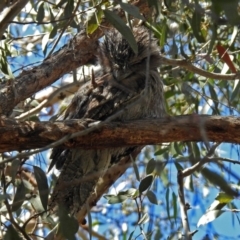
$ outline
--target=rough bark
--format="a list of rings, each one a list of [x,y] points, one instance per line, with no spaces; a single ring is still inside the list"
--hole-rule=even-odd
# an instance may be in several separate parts
[[[168,117],[160,119],[144,120],[140,120],[128,122],[120,122],[102,123],[98,126],[88,127],[89,120],[69,120],[62,122],[23,122],[5,118],[0,118],[0,152],[16,150],[24,150],[43,147],[60,139],[66,136],[65,148],[71,148],[75,147],[90,148],[121,147],[152,144],[156,144],[165,142],[188,141],[206,141],[223,142],[240,143],[240,117],[231,117],[200,115],[184,115],[186,116]],[[76,132],[83,136],[76,136]],[[74,135],[75,133],[75,138],[70,140]]]
[[[8,81],[5,85],[1,87],[0,100],[0,114],[9,115],[14,107],[20,102],[33,95],[33,94],[49,85],[68,72],[73,70],[80,66],[86,64],[94,59],[94,54],[97,50],[98,45],[96,41],[92,41],[85,35],[87,34],[82,33],[77,36],[72,43],[70,47],[65,47],[58,52],[47,59],[40,65],[35,67],[30,70],[24,72],[14,80]]]

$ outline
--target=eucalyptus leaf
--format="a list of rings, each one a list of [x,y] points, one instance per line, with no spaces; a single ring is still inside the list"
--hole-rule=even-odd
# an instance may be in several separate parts
[[[132,197],[135,196],[136,192],[137,190],[138,192],[138,190],[134,188],[131,188],[125,191],[122,191],[117,194],[118,196],[122,195],[123,196],[124,195],[128,197]]]
[[[218,195],[215,199],[219,201],[221,203],[227,203],[225,204],[229,203],[234,199],[233,196],[227,194],[223,192],[219,192],[221,193],[218,193]]]
[[[177,197],[176,195],[173,191],[172,195],[173,209],[173,215],[175,220],[177,220],[177,204],[178,206]]]
[[[69,215],[66,209],[62,206],[60,206],[59,209],[59,225],[58,230],[62,235],[65,239],[72,240],[76,240],[76,236],[75,235],[78,230],[79,226],[79,225],[75,217]]]
[[[206,225],[208,223],[213,221],[225,212],[227,211],[225,210],[212,210],[210,211],[209,211],[203,215],[202,216],[199,220],[197,224],[197,227],[200,227],[202,225]]]
[[[36,212],[39,213],[43,212],[45,210],[42,205],[41,199],[40,199],[39,195],[32,195],[30,199],[31,200],[29,200],[33,207]]]
[[[36,17],[37,21],[38,22],[42,22],[45,16],[44,3],[45,2],[41,2],[38,9],[37,14],[37,19]]]
[[[103,10],[100,8],[96,8],[95,10],[88,13],[87,26],[87,32],[88,34],[92,34],[98,27],[101,22],[101,21],[103,14]]]
[[[230,196],[234,197],[235,196],[239,196],[238,192],[229,185],[228,181],[227,181],[219,174],[205,167],[206,168],[203,168],[201,172],[206,179],[207,179],[213,184],[220,187],[222,191],[223,191]]]
[[[177,170],[180,171],[178,170],[183,170],[183,166],[182,168],[181,164],[179,164],[179,163],[175,161],[174,163]]]
[[[169,188],[167,188],[166,195],[165,196],[167,208],[167,213],[169,220],[170,218],[170,203],[169,196],[170,192]]]
[[[199,10],[200,9],[195,9],[194,13],[193,14],[191,21],[190,19],[192,29],[193,31],[193,33],[199,43],[204,43],[205,41],[205,40],[202,34],[201,28],[201,24],[202,14]]]
[[[20,161],[18,159],[14,159],[12,162],[11,169],[11,175],[12,181],[14,184],[16,176],[16,175],[20,165]]]
[[[125,11],[134,17],[139,19],[143,21],[146,19],[141,15],[141,14],[138,7],[135,6],[121,1],[119,3],[123,10]]]
[[[139,188],[139,192],[141,193],[147,190],[151,185],[154,178],[153,175],[148,175],[140,181]]]
[[[72,15],[74,8],[74,0],[68,0],[66,5],[64,9],[64,17],[67,18],[71,18],[72,16]]]
[[[154,192],[150,190],[148,190],[146,194],[150,202],[156,205],[158,205],[158,201],[156,196]]]
[[[13,200],[12,207],[12,211],[14,212],[18,210],[22,205],[25,199],[25,195],[27,192],[24,184],[21,180],[18,186],[17,185],[17,190]]]
[[[146,213],[145,213],[138,222],[138,226],[139,225],[143,224],[149,221],[149,219],[150,219],[148,214]]]
[[[105,195],[104,198],[106,198],[108,200],[108,204],[114,204],[121,203],[128,199],[128,196],[124,195]]]
[[[149,160],[147,164],[146,170],[146,174],[150,174],[154,172],[156,166],[156,162],[153,158]]]
[[[231,100],[229,101],[233,102],[235,100],[238,102],[240,102],[239,99],[240,101],[240,80],[238,79],[239,80],[235,80],[234,88],[231,94]]]
[[[133,35],[133,34],[130,29],[126,24],[118,15],[113,12],[109,10],[105,10],[103,11],[106,18],[123,36],[127,41],[134,52],[136,55],[138,52],[138,47],[135,39]]]
[[[34,166],[34,173],[37,183],[39,191],[40,198],[43,206],[45,210],[47,210],[48,200],[49,189],[46,175],[42,169],[36,166]]]
[[[56,35],[58,31],[59,28],[56,24],[51,31],[49,35],[49,39],[53,39]],[[47,46],[47,45],[46,44],[46,46]]]
[[[137,180],[140,181],[140,175],[138,169],[138,167],[136,163],[132,158],[130,155],[131,159],[132,162],[133,166],[133,167],[136,177]]]

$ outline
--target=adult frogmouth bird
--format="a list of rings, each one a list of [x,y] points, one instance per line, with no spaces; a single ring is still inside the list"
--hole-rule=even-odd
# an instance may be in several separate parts
[[[148,30],[143,27],[137,27],[133,29],[133,34],[136,40],[139,52],[135,54],[124,37],[117,30],[110,30],[106,34],[104,42],[101,45],[98,55],[98,60],[101,67],[101,74],[94,80],[83,85],[75,95],[61,118],[62,120],[69,119],[80,119],[89,118],[95,121],[104,121],[115,115],[117,120],[119,121],[149,118],[158,118],[165,115],[165,109],[163,93],[163,84],[157,69],[160,65],[159,50],[156,40],[151,37]],[[106,170],[113,164],[119,161],[123,156],[130,155],[135,147],[125,147],[100,149],[98,150],[75,148],[77,149],[65,149],[60,146],[53,149],[51,157],[56,166],[61,172],[53,192],[50,204],[50,209],[58,205],[65,206],[72,214],[76,214],[88,201],[89,196],[94,192],[97,183]]]

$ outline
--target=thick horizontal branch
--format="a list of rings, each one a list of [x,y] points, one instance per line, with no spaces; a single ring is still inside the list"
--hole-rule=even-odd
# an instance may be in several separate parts
[[[160,119],[137,120],[129,122],[121,122],[101,123],[100,126],[96,124],[92,127],[88,127],[88,123],[93,122],[89,120],[70,120],[62,122],[22,122],[5,118],[0,118],[0,152],[16,150],[24,150],[44,147],[64,137],[68,140],[63,144],[67,148],[79,147],[86,148],[97,148],[116,147],[155,144],[166,142],[187,141],[206,141],[223,142],[240,143],[240,117],[229,117],[200,115],[184,115],[186,116],[168,117]],[[81,133],[77,137],[71,139],[76,132]]]

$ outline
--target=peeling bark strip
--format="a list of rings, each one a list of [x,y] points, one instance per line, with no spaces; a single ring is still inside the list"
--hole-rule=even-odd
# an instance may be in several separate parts
[[[208,141],[221,142],[240,143],[240,117],[229,117],[201,115],[183,115],[185,116],[169,117],[160,119],[146,120],[140,120],[128,122],[116,122],[106,123],[98,127],[94,126],[93,129],[87,127],[90,120],[70,120],[62,122],[22,122],[6,118],[0,118],[0,152],[19,150],[24,150],[43,147],[58,140],[63,137],[68,135],[68,141],[64,144],[66,148],[79,147],[90,149],[95,148],[118,147],[155,144],[166,142],[187,141]],[[83,131],[81,136],[72,139],[71,135]],[[88,131],[85,134],[86,127]]]

